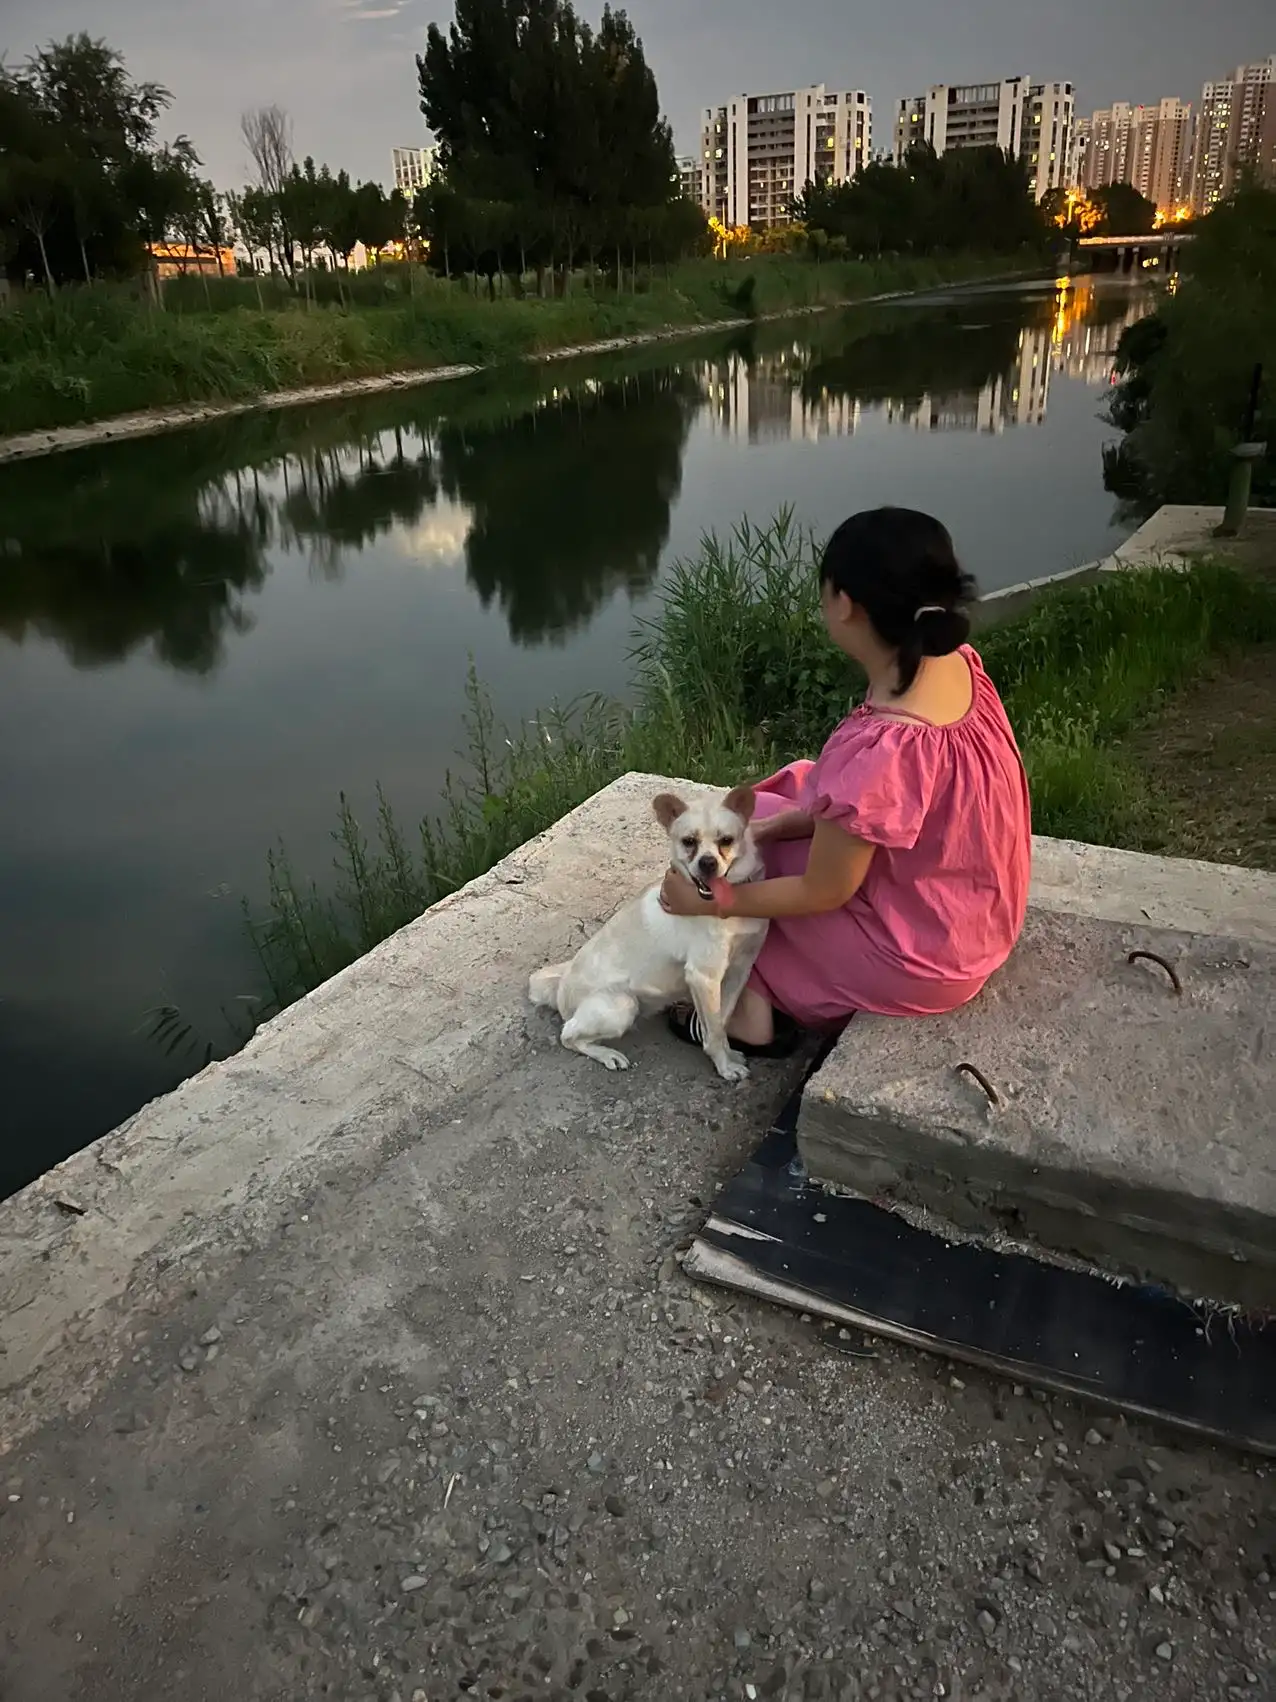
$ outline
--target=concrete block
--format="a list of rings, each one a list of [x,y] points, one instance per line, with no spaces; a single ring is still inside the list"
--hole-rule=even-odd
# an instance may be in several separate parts
[[[1133,1276],[1157,1279],[1190,1294],[1265,1310],[1276,1309],[1276,1107],[1272,1015],[1276,1008],[1276,949],[1267,944],[1033,908],[1013,960],[969,1007],[944,1018],[906,1020],[859,1016],[807,1090],[798,1133],[809,1172],[860,1193],[921,1206],[963,1230],[992,1238],[1008,1235]],[[1154,952],[1175,967],[1183,993],[1154,961],[1127,961],[1132,950]],[[973,1076],[958,1071],[967,1062],[983,1072],[999,1098],[994,1106]]]

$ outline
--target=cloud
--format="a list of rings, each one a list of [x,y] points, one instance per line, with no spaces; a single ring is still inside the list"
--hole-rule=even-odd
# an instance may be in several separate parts
[[[345,22],[389,19],[397,17],[402,9],[401,3],[384,8],[357,10],[347,10],[342,17]]]

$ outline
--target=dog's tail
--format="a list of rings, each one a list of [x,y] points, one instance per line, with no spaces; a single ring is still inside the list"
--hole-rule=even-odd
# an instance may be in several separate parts
[[[534,973],[530,978],[528,990],[529,1000],[535,1006],[557,1009],[557,995],[559,986],[569,966],[566,962],[546,967]]]

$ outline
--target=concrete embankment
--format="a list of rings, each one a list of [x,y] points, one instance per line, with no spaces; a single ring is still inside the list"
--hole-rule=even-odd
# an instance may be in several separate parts
[[[734,1093],[654,1024],[634,1041],[635,1070],[617,1078],[557,1047],[554,1021],[524,1005],[527,970],[563,955],[661,861],[648,799],[668,781],[629,775],[277,1019],[250,1043],[0,1207],[0,1689],[14,1702],[327,1697],[428,1702],[453,1695],[648,1698],[762,1695],[785,1702],[860,1693],[1090,1696],[1097,1671],[1117,1696],[1256,1696],[1276,1638],[1269,1548],[1256,1522],[1272,1483],[1265,1467],[982,1379],[773,1310],[685,1284],[675,1253],[793,1082],[791,1068],[770,1064]],[[1055,912],[1226,935],[1274,925],[1270,885],[1237,871],[1210,891],[1192,868],[1041,842],[1034,899]]]

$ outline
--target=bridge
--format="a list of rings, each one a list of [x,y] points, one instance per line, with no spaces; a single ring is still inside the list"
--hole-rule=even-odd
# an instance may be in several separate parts
[[[1117,235],[1080,237],[1077,248],[1098,254],[1112,253],[1115,257],[1117,271],[1131,271],[1139,268],[1152,259],[1169,267],[1179,256],[1184,246],[1194,241],[1194,234],[1168,227],[1146,235]]]

